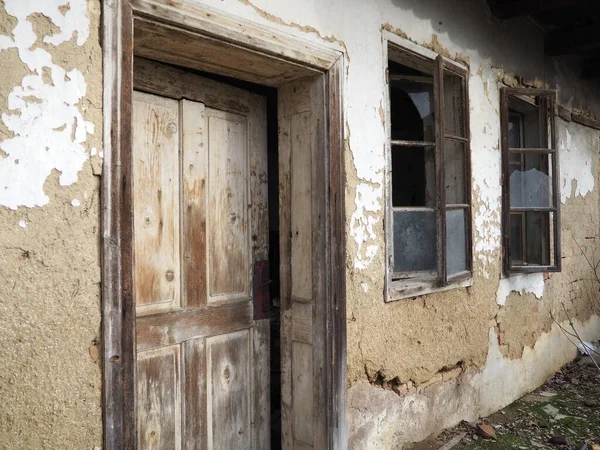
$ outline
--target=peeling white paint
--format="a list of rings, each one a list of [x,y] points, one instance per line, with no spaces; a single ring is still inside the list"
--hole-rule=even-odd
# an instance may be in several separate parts
[[[71,201],[71,205],[74,207],[79,207],[80,205],[80,201],[78,199],[74,199]]]
[[[501,153],[499,147],[500,134],[499,111],[499,90],[496,70],[492,70],[488,64],[484,64],[478,70],[472,69],[469,85],[470,96],[480,101],[470,103],[471,130],[482,130],[471,134],[471,151],[473,186],[473,201],[476,205],[473,209],[474,230],[473,243],[475,257],[481,262],[482,273],[486,278],[490,278],[489,265],[497,262],[498,253],[501,243],[501,195],[500,172]]]
[[[44,190],[44,183],[54,169],[60,172],[59,182],[62,186],[73,184],[88,157],[88,152],[84,145],[88,134],[94,134],[93,124],[85,121],[78,104],[86,96],[86,84],[82,73],[77,69],[68,71],[52,61],[52,55],[44,49],[35,47],[37,37],[28,18],[31,14],[38,13],[47,16],[58,29],[55,35],[44,36],[43,41],[54,46],[70,40],[76,35],[76,45],[83,46],[89,35],[89,20],[87,16],[87,4],[85,0],[4,0],[6,12],[18,20],[12,32],[13,36],[0,35],[0,51],[16,48],[20,58],[34,74],[23,77],[21,85],[14,87],[8,97],[8,107],[12,114],[3,113],[1,118],[3,123],[15,136],[0,142],[0,149],[8,155],[0,160],[0,204],[15,210],[20,206],[32,207],[46,205],[50,201]],[[52,82],[45,82],[43,75],[44,68],[48,73]],[[65,5],[69,6],[63,14],[59,8]]]
[[[18,223],[21,228],[26,228],[28,225],[27,221],[23,220],[20,220],[19,223]]]
[[[374,259],[377,254],[378,245],[368,244],[369,241],[373,242],[377,239],[377,235],[375,231],[375,226],[380,220],[378,213],[382,210],[380,199],[381,198],[382,190],[380,185],[373,185],[366,183],[360,183],[356,189],[355,204],[356,208],[352,215],[350,223],[350,233],[357,245],[358,250],[354,262],[354,268],[360,270],[366,269]]]
[[[496,294],[496,301],[498,305],[503,306],[505,305],[508,295],[512,292],[517,292],[521,295],[528,293],[535,294],[536,298],[541,299],[544,293],[544,278],[543,273],[535,273],[531,274],[525,274],[513,276],[501,279]]]
[[[560,173],[561,203],[565,203],[567,199],[577,196],[584,196],[592,191],[594,187],[594,178],[592,170],[592,159],[594,151],[598,151],[596,133],[591,129],[575,123],[566,123],[561,120],[559,130],[560,139],[558,151],[560,162]],[[564,128],[564,133],[560,132]]]

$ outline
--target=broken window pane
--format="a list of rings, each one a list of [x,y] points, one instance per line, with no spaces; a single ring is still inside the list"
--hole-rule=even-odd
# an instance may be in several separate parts
[[[509,180],[510,186],[510,206],[515,208],[522,207],[548,207],[552,205],[552,198],[551,159],[548,154],[530,153],[517,153],[521,161],[519,165],[511,163],[509,172],[510,176]]]
[[[540,113],[546,112],[538,106],[536,99],[526,96],[511,96],[509,102],[509,128],[508,132],[509,148],[539,148],[543,147],[542,142],[546,140],[544,136],[546,129],[541,129],[540,124],[544,122],[540,119]]]
[[[465,145],[464,143],[446,139],[444,143],[444,160],[445,182],[446,204],[462,204],[466,203],[465,198]]]
[[[406,207],[410,206],[421,207],[434,207],[436,198],[435,159],[435,152],[434,147],[410,147],[394,146],[392,149],[392,205],[395,207]]]
[[[394,272],[431,271],[435,271],[437,267],[436,248],[436,213],[432,210],[418,210],[414,211],[393,211],[394,234],[393,238],[394,258]]]
[[[390,89],[391,111],[391,134],[392,140],[417,141],[421,141],[433,142],[435,139],[435,127],[433,111],[433,83],[427,83],[404,81],[396,81],[392,80]]]
[[[468,267],[467,262],[466,247],[467,249],[465,218],[465,209],[457,209],[446,211],[446,221],[447,271],[448,275],[455,274],[467,270]]]
[[[463,78],[445,71],[444,76],[444,118],[445,134],[460,137],[466,137],[465,126],[465,100]]]

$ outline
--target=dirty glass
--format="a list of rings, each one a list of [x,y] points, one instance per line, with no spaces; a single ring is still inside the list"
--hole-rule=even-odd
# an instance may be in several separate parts
[[[394,272],[423,271],[435,271],[437,267],[436,248],[436,216],[435,211],[419,210],[415,211],[393,211],[394,268]]]
[[[444,161],[445,183],[445,190],[446,204],[462,204],[466,203],[465,198],[465,143],[449,140],[445,140],[444,145]]]
[[[510,192],[510,206],[514,208],[522,208],[529,207],[533,208],[548,207],[552,205],[552,195],[551,160],[548,154],[540,154],[530,153],[518,154],[523,162],[519,164],[510,164],[509,174]]]
[[[465,120],[466,116],[465,111],[465,100],[463,78],[445,71],[444,76],[444,122],[445,134],[460,137],[466,137],[466,133]]]
[[[457,209],[446,211],[446,225],[447,271],[448,275],[455,274],[467,270],[467,259],[466,250],[467,246],[465,220],[465,209]]]

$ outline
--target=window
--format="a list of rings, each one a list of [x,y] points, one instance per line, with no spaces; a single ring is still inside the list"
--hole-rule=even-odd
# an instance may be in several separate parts
[[[470,169],[467,85],[467,71],[441,56],[431,60],[405,49],[389,46],[388,53],[389,109],[389,157],[387,233],[388,237],[388,300],[422,294],[471,280],[471,252]]]
[[[560,271],[560,237],[558,171],[556,150],[555,111],[556,91],[547,90],[503,88],[501,94],[503,178],[503,211],[504,267],[506,273],[525,272]]]

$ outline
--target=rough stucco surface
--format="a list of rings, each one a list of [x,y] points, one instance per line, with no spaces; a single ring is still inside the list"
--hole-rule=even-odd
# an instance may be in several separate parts
[[[100,7],[98,0],[0,0],[0,186],[0,334],[2,341],[0,348],[0,449],[87,449],[101,446],[100,367],[93,344],[100,340],[99,259],[99,178],[92,173],[92,161],[97,165],[97,156],[90,158],[101,146],[101,53],[98,38]]]
[[[542,35],[525,20],[499,22],[491,17],[483,0],[461,2],[406,0],[358,1],[204,0],[200,3],[346,52],[347,72],[344,80],[347,270],[348,417],[352,448],[398,448],[405,442],[421,439],[442,427],[495,410],[542,382],[544,378],[574,356],[575,351],[550,319],[551,311],[560,322],[566,319],[562,303],[589,340],[598,337],[598,320],[590,314],[589,297],[597,291],[585,281],[592,275],[581,251],[593,259],[599,259],[598,132],[559,120],[559,153],[561,160],[563,272],[547,276],[537,274],[509,280],[501,278],[501,218],[499,86],[517,84],[517,75],[528,85],[557,87],[562,105],[599,114],[600,85],[582,84],[569,58],[544,59]],[[0,443],[9,442],[9,448],[88,448],[100,444],[100,366],[89,356],[89,345],[99,338],[98,201],[98,157],[101,146],[101,77],[98,0],[0,0],[0,158],[0,229],[0,324],[4,341],[0,371]],[[469,64],[470,72],[474,277],[473,286],[390,303],[384,303],[385,256],[384,193],[386,161],[385,88],[382,30],[391,31],[423,46]],[[52,146],[39,145],[47,139]]]

